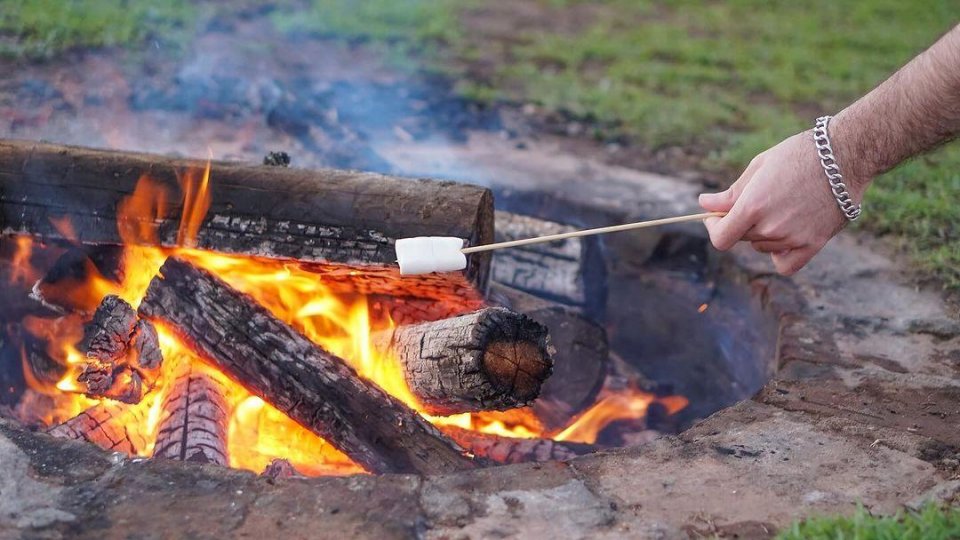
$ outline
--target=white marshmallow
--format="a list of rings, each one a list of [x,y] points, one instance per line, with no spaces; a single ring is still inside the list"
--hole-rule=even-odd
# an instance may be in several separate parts
[[[448,272],[465,269],[467,265],[466,256],[461,251],[464,243],[463,239],[452,237],[417,237],[396,240],[395,247],[401,275],[410,275],[425,274],[435,272]]]

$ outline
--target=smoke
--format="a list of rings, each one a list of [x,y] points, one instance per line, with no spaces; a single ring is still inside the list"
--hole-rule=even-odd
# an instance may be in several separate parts
[[[0,137],[41,140],[106,148],[161,153],[203,158],[211,151],[215,158],[258,162],[270,151],[284,151],[292,156],[293,166],[351,168],[387,173],[412,173],[450,178],[459,177],[468,168],[454,159],[438,159],[442,167],[406,166],[387,156],[401,148],[421,146],[433,156],[452,155],[451,148],[466,142],[468,130],[499,130],[499,118],[455,96],[448,81],[420,74],[419,70],[395,69],[377,51],[340,41],[280,33],[267,13],[250,12],[230,21],[205,24],[180,52],[152,45],[141,51],[109,50],[75,52],[49,63],[22,66],[0,85]],[[476,171],[468,176],[479,178],[487,176]]]

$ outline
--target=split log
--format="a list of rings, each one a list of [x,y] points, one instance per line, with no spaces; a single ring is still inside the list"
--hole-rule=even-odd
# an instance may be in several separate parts
[[[577,308],[595,320],[604,321],[607,297],[606,276],[606,266],[599,239],[595,237],[582,237],[495,251],[492,264],[492,281],[503,284],[535,296]],[[515,240],[574,231],[575,227],[497,210],[495,214],[496,242]]]
[[[86,360],[77,379],[83,386],[87,396],[108,398],[128,403],[139,403],[146,391],[150,389],[156,380],[163,359],[156,330],[150,322],[139,320],[136,313],[130,305],[117,296],[107,295],[95,312],[91,321],[85,328],[81,350],[86,354]]]
[[[69,420],[49,429],[48,433],[55,437],[86,441],[97,445],[106,450],[120,452],[132,456],[139,455],[147,446],[147,411],[145,407],[109,402],[105,402],[87,409]]]
[[[394,240],[411,236],[438,235],[462,237],[472,246],[493,241],[493,205],[491,191],[480,187],[421,179],[415,181],[351,171],[301,169],[216,162],[211,165],[211,205],[196,234],[196,247],[231,253],[368,266],[392,265],[395,260]],[[141,177],[147,177],[170,194],[179,193],[177,175],[187,170],[203,170],[205,161],[135,153],[91,149],[25,141],[0,141],[0,234],[26,233],[47,241],[71,240],[50,220],[68,218],[77,240],[84,244],[121,244],[117,220],[118,203],[132,193]],[[125,216],[124,227],[156,226],[161,245],[176,246],[182,201],[172,203],[166,216]],[[437,281],[484,290],[488,278],[490,254],[471,255],[467,269],[440,277]],[[394,283],[403,285],[398,274]]]
[[[343,360],[324,350],[275,317],[249,297],[231,288],[213,275],[175,258],[169,258],[161,269],[161,276],[153,280],[140,307],[140,315],[163,321],[184,341],[239,383],[314,433],[324,438],[370,472],[381,473],[389,472],[438,473],[474,468],[480,465],[418,414],[374,384],[361,378]]]
[[[553,374],[544,384],[539,397],[532,405],[533,411],[546,428],[551,431],[561,429],[576,415],[594,403],[607,375],[609,362],[609,347],[605,329],[584,315],[566,306],[534,297],[521,291],[494,282],[490,289],[490,300],[520,312],[550,329],[551,343],[555,350]]]
[[[482,433],[457,427],[446,427],[442,430],[459,444],[467,449],[477,456],[489,459],[495,462],[505,464],[551,461],[564,461],[596,451],[597,446],[580,443],[571,443],[538,438],[528,439],[507,437]]]
[[[503,308],[487,308],[476,312],[445,320],[401,326],[374,336],[372,340],[377,348],[390,351],[401,364],[409,388],[429,414],[442,415],[489,410],[503,410],[527,405],[537,397],[544,382],[550,375],[553,363],[547,345],[547,329],[530,318]]]
[[[162,410],[153,457],[212,464],[228,466],[226,437],[228,411],[224,396],[224,388],[210,377],[192,368],[188,360],[175,380],[162,405]]]

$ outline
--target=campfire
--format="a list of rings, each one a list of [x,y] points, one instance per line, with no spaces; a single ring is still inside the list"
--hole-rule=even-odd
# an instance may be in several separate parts
[[[472,245],[493,241],[495,219],[489,191],[451,183],[401,180],[361,173],[244,166],[14,142],[0,143],[0,182],[2,186],[5,349],[16,349],[24,387],[8,389],[7,414],[54,436],[83,440],[132,457],[196,461],[275,475],[328,475],[395,472],[432,473],[468,469],[490,464],[563,459],[652,435],[643,421],[651,409],[670,415],[687,406],[684,397],[655,394],[624,361],[608,362],[604,331],[569,304],[591,300],[570,292],[577,270],[512,256],[492,264],[489,256],[474,257],[463,272],[401,279],[392,259],[391,242],[415,234],[459,235]],[[498,235],[529,234],[531,228],[555,226],[535,219],[497,214]],[[555,260],[576,266],[576,257],[567,252]],[[567,244],[543,249],[566,251]]]

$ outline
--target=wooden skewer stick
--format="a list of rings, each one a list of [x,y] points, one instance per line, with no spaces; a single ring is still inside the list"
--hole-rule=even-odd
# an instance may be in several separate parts
[[[463,248],[464,239],[454,237],[417,237],[398,240],[394,243],[401,275],[417,275],[438,272],[448,272],[461,270],[467,266],[467,254],[555,241],[571,238],[644,228],[683,222],[700,221],[712,217],[720,217],[726,214],[719,212],[711,212],[598,228],[555,234],[526,239],[509,241]]]
[[[539,237],[468,247],[460,250],[462,254],[468,254],[541,243],[549,242],[571,238],[624,231],[672,224],[686,222],[701,221],[711,217],[724,217],[726,212],[709,212],[704,213],[667,218],[582,230],[549,235]]]

